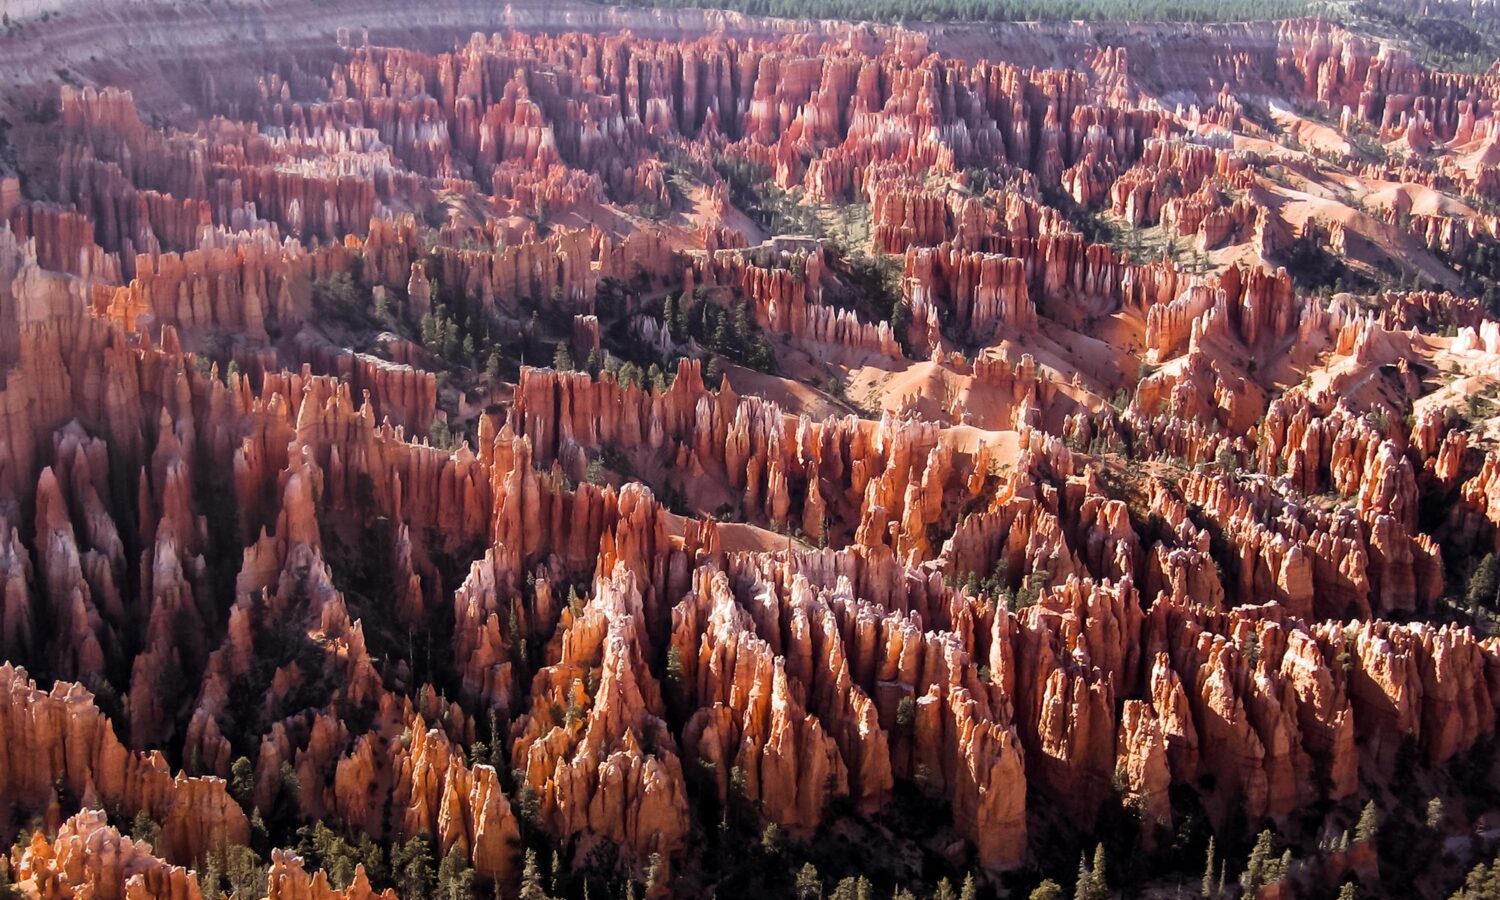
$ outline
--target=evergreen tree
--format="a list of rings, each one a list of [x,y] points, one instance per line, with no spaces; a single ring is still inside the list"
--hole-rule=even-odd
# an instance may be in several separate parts
[[[1062,900],[1063,894],[1061,886],[1056,882],[1050,879],[1045,879],[1030,893],[1029,900]]]
[[[393,847],[391,857],[392,874],[399,892],[403,897],[426,897],[431,895],[434,887],[433,854],[430,839],[423,833]]]
[[[671,645],[668,650],[666,673],[667,678],[670,683],[681,685],[684,677],[683,662],[682,654],[679,648]]]
[[[1275,834],[1268,828],[1260,833],[1250,855],[1245,871],[1241,874],[1240,881],[1247,896],[1252,896],[1261,888],[1281,881],[1288,873],[1291,861],[1290,849],[1286,850],[1278,858],[1275,854]]]
[[[467,857],[459,844],[455,844],[443,858],[437,873],[438,895],[443,900],[471,900],[474,874]]]
[[[1481,609],[1496,610],[1500,605],[1497,601],[1497,594],[1500,594],[1500,562],[1494,553],[1489,553],[1482,558],[1469,579],[1466,596],[1471,613],[1476,613]]]
[[[760,844],[762,851],[770,856],[779,856],[782,849],[782,841],[780,828],[773,821],[766,824],[762,832]],[[734,774],[740,771],[736,766],[731,774],[733,779]],[[739,793],[743,797],[743,785],[741,783]],[[739,777],[744,778],[741,772]]]
[[[160,826],[144,808],[134,816],[129,827],[128,832],[131,838],[138,842],[147,842],[157,849],[160,842]]]
[[[352,882],[360,859],[353,846],[322,822],[298,829],[299,843],[297,849],[299,854],[325,871],[332,886],[336,889],[343,890]]]
[[[268,883],[268,869],[257,854],[251,848],[243,846],[233,846],[228,849],[225,870],[228,887],[235,900],[257,900],[266,896]]]
[[[962,887],[960,891],[959,900],[977,900],[978,893],[975,878],[972,872],[966,874]]]
[[[535,850],[528,848],[525,854],[519,894],[520,900],[549,900],[548,896],[543,888]]]
[[[1108,900],[1109,894],[1106,873],[1106,860],[1103,845],[1098,844],[1094,853],[1092,865],[1088,865],[1084,858],[1080,857],[1078,876],[1075,888],[1075,900]]]
[[[389,879],[389,874],[386,869],[384,853],[380,845],[367,834],[360,836],[358,843],[355,848],[355,854],[358,864],[363,866],[367,877],[373,882],[386,883]]]
[[[669,335],[676,339],[676,323],[677,319],[676,308],[677,300],[673,295],[668,294],[664,301],[662,320],[663,324]]]
[[[1354,838],[1355,842],[1364,842],[1373,840],[1377,837],[1380,823],[1380,815],[1375,803],[1372,799],[1366,803],[1361,812],[1355,831]]]
[[[248,809],[252,804],[255,785],[253,763],[246,757],[242,756],[235,759],[231,766],[230,793],[242,807]]]
[[[1500,900],[1500,857],[1489,864],[1481,863],[1470,870],[1462,887],[1451,896],[1450,900]]]
[[[795,885],[795,896],[800,900],[820,900],[823,890],[822,881],[816,869],[811,862],[806,862],[796,876]]]
[[[1214,838],[1210,836],[1208,846],[1205,870],[1202,882],[1201,895],[1205,900],[1211,900],[1219,895],[1220,887],[1216,882],[1216,847]]]
[[[842,879],[838,882],[830,896],[830,900],[870,900],[873,896],[873,886],[868,878],[851,876]]]
[[[221,854],[215,852],[208,852],[204,867],[198,874],[199,885],[205,900],[216,900],[222,894],[222,878],[223,866]]]

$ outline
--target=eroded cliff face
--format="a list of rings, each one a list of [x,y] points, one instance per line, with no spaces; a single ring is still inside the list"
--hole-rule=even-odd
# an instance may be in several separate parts
[[[1150,97],[1124,46],[1081,50],[1069,69],[946,53],[952,35],[914,30],[515,5],[485,35],[383,39],[400,17],[297,48],[252,73],[192,57],[168,77],[82,66],[93,84],[57,88],[54,120],[26,119],[20,176],[0,183],[0,839],[15,840],[7,871],[29,896],[198,898],[210,861],[255,843],[272,899],[392,898],[380,872],[334,877],[286,846],[305,823],[390,846],[416,840],[463,864],[483,890],[515,891],[525,842],[564,848],[565,868],[696,886],[705,836],[745,814],[802,842],[931,806],[942,864],[997,877],[1124,822],[1147,852],[1199,817],[1220,833],[1310,815],[1319,833],[1346,828],[1361,799],[1416,766],[1434,780],[1495,735],[1500,642],[1438,613],[1474,560],[1500,548],[1500,454],[1467,400],[1494,377],[1500,328],[1463,286],[1495,224],[1413,208],[1415,187],[1493,199],[1494,95],[1493,78],[1444,75],[1319,21],[1202,35],[1206,53],[1151,70],[1193,104]],[[1340,128],[1432,156],[1410,172],[1365,172],[1323,157],[1279,157],[1233,93],[1236,82],[1340,116]],[[1376,234],[1411,256],[1436,290],[1319,294],[1299,287],[1296,255],[1314,247],[1362,261]],[[1365,218],[1301,218],[1271,167],[1412,188]],[[1330,880],[1369,868],[1359,847],[1320,858]],[[140,815],[160,826],[155,842],[121,834]],[[1062,53],[1083,39],[1060,25],[1043,37]],[[1133,235],[1108,242],[1082,209]]]

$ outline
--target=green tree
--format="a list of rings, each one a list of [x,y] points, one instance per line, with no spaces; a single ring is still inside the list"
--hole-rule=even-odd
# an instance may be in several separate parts
[[[548,896],[543,888],[541,876],[535,850],[528,848],[525,854],[519,894],[520,900],[549,900]]]
[[[959,900],[977,900],[978,893],[976,881],[972,872],[966,873],[959,895]]]
[[[368,854],[368,849],[363,847],[357,848],[321,821],[298,830],[299,841],[298,852],[326,872],[331,885],[336,889],[345,889],[353,882],[357,868]]]
[[[802,866],[795,879],[795,896],[800,900],[820,900],[823,893],[822,879],[816,869],[810,861]]]
[[[341,316],[348,317],[359,313],[364,305],[351,274],[341,272],[314,282],[312,295],[315,306]]]
[[[242,807],[248,810],[252,806],[255,784],[253,763],[246,757],[242,756],[235,759],[231,766],[230,793]]]
[[[873,900],[873,886],[869,879],[862,876],[852,876],[841,879],[830,894],[830,900]]]
[[[780,827],[775,822],[768,822],[763,829],[760,842],[761,850],[769,856],[778,856],[782,850],[782,839]],[[732,777],[738,769],[736,766],[732,773]],[[739,789],[743,792],[743,784]]]
[[[1275,834],[1268,828],[1260,833],[1252,850],[1244,872],[1239,877],[1246,896],[1253,896],[1261,888],[1281,881],[1287,874],[1290,862],[1290,850],[1278,857],[1275,851],[1276,840]]]
[[[1466,597],[1471,612],[1476,612],[1480,609],[1496,610],[1500,608],[1497,596],[1500,592],[1500,561],[1493,552],[1483,557],[1470,577],[1467,588]]]
[[[1375,802],[1372,800],[1367,802],[1363,808],[1356,826],[1354,837],[1355,842],[1364,842],[1374,840],[1378,835],[1380,823],[1380,814]]]
[[[226,853],[225,874],[229,890],[235,900],[258,900],[266,896],[268,884],[268,868],[257,853],[248,846],[231,846]]]
[[[431,895],[434,887],[433,853],[430,838],[425,834],[418,834],[404,842],[393,846],[391,857],[392,874],[399,892],[404,897],[427,897]]]
[[[559,343],[554,352],[552,363],[552,367],[559,371],[570,371],[575,367],[570,353],[567,347],[564,343]]]
[[[1451,895],[1450,900],[1500,900],[1500,857],[1488,864],[1481,863],[1470,870],[1463,885],[1458,891]]]
[[[895,717],[896,726],[903,729],[909,729],[914,725],[915,711],[915,703],[911,696],[903,696],[898,702]]]
[[[132,820],[128,830],[129,835],[137,842],[146,842],[159,849],[161,829],[159,824],[153,819],[147,810],[143,809],[136,813]]]
[[[1063,890],[1058,883],[1050,879],[1044,879],[1029,895],[1029,900],[1063,900]]]
[[[203,869],[198,874],[199,885],[203,895],[208,900],[216,900],[222,893],[222,882],[223,864],[222,857],[219,853],[210,851],[206,857]]]
[[[438,896],[444,900],[471,900],[474,875],[467,856],[459,844],[455,844],[444,857],[438,869],[437,877],[438,889]]]
[[[279,787],[275,797],[270,818],[273,823],[284,825],[289,828],[300,817],[301,801],[300,779],[290,762],[283,762],[278,770]]]
[[[355,849],[355,855],[359,865],[363,866],[367,877],[373,882],[384,883],[388,882],[390,877],[385,864],[385,856],[381,846],[367,834],[361,835]]]
[[[1109,900],[1109,891],[1107,881],[1105,852],[1101,843],[1096,846],[1091,866],[1084,859],[1080,858],[1078,877],[1075,888],[1075,900]]]
[[[1429,829],[1436,830],[1441,828],[1445,815],[1445,808],[1441,798],[1434,796],[1429,801],[1426,808],[1425,823]]]
[[[1219,896],[1221,887],[1216,881],[1217,868],[1216,859],[1216,847],[1214,838],[1210,836],[1208,844],[1206,864],[1202,881],[1201,896],[1206,900],[1210,900]]]

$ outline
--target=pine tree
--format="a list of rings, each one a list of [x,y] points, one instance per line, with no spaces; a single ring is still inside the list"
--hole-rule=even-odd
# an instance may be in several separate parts
[[[1355,830],[1354,837],[1355,842],[1364,842],[1374,840],[1378,835],[1380,820],[1379,810],[1372,799],[1366,803],[1362,810]]]
[[[1088,864],[1084,857],[1080,857],[1078,876],[1075,888],[1075,900],[1108,900],[1109,896],[1106,874],[1106,860],[1103,845],[1098,844],[1094,853],[1092,865]]]
[[[1290,863],[1289,851],[1279,859],[1274,856],[1275,848],[1275,834],[1269,828],[1260,833],[1250,855],[1245,870],[1239,878],[1247,896],[1252,896],[1262,887],[1280,881]]]
[[[800,900],[819,900],[822,896],[822,881],[816,869],[811,862],[806,862],[796,876],[795,885],[795,896]]]
[[[669,876],[669,871],[660,853],[652,852],[646,872],[645,881],[648,896],[661,894],[665,892],[668,886]]]
[[[128,832],[135,841],[148,843],[155,847],[160,843],[160,827],[145,809],[141,809],[132,819]]]
[[[250,847],[236,846],[228,848],[225,872],[229,890],[238,900],[265,897],[267,892],[268,868],[262,862],[260,858]]]
[[[520,900],[549,900],[548,896],[543,888],[535,850],[528,849],[525,855],[519,895]]]
[[[471,900],[474,874],[467,857],[460,845],[455,844],[444,857],[438,869],[438,895],[445,900]]]
[[[1353,882],[1346,882],[1341,887],[1336,900],[1359,900],[1359,892],[1356,886]]]
[[[1210,835],[1208,846],[1205,870],[1202,882],[1201,895],[1205,900],[1212,900],[1219,895],[1219,886],[1215,883],[1216,867],[1215,857],[1216,853],[1215,839]]]
[[[977,885],[973,873],[969,871],[966,875],[960,891],[959,900],[977,900]]]
[[[958,900],[958,897],[949,879],[944,878],[939,881],[935,892],[932,896],[932,900]]]
[[[205,900],[216,900],[222,892],[222,857],[216,852],[208,852],[204,868],[199,874],[199,885]]]
[[[1462,888],[1453,894],[1450,900],[1495,900],[1500,897],[1500,857],[1489,864],[1477,864],[1468,874]]]
[[[1029,894],[1029,900],[1062,900],[1063,894],[1061,886],[1056,882],[1050,879],[1045,879]]]
[[[419,834],[392,848],[393,877],[401,895],[409,897],[425,897],[431,895],[434,884],[434,876],[431,845],[426,834]]]
[[[242,756],[235,759],[231,766],[230,793],[242,807],[249,808],[252,803],[255,785],[253,763],[246,757]]]
[[[1497,594],[1500,594],[1500,561],[1493,552],[1484,556],[1476,567],[1468,582],[1466,597],[1472,614],[1483,608],[1494,609],[1500,606],[1497,602]]]
[[[871,900],[873,893],[873,886],[867,878],[850,876],[842,879],[838,882],[830,896],[830,900]]]

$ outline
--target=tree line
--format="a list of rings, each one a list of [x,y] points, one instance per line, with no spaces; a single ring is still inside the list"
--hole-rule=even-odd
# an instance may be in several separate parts
[[[622,5],[640,8],[719,8],[747,14],[791,18],[831,18],[882,22],[1015,21],[1142,21],[1198,23],[1289,19],[1309,14],[1309,4],[1300,0],[623,0]]]

